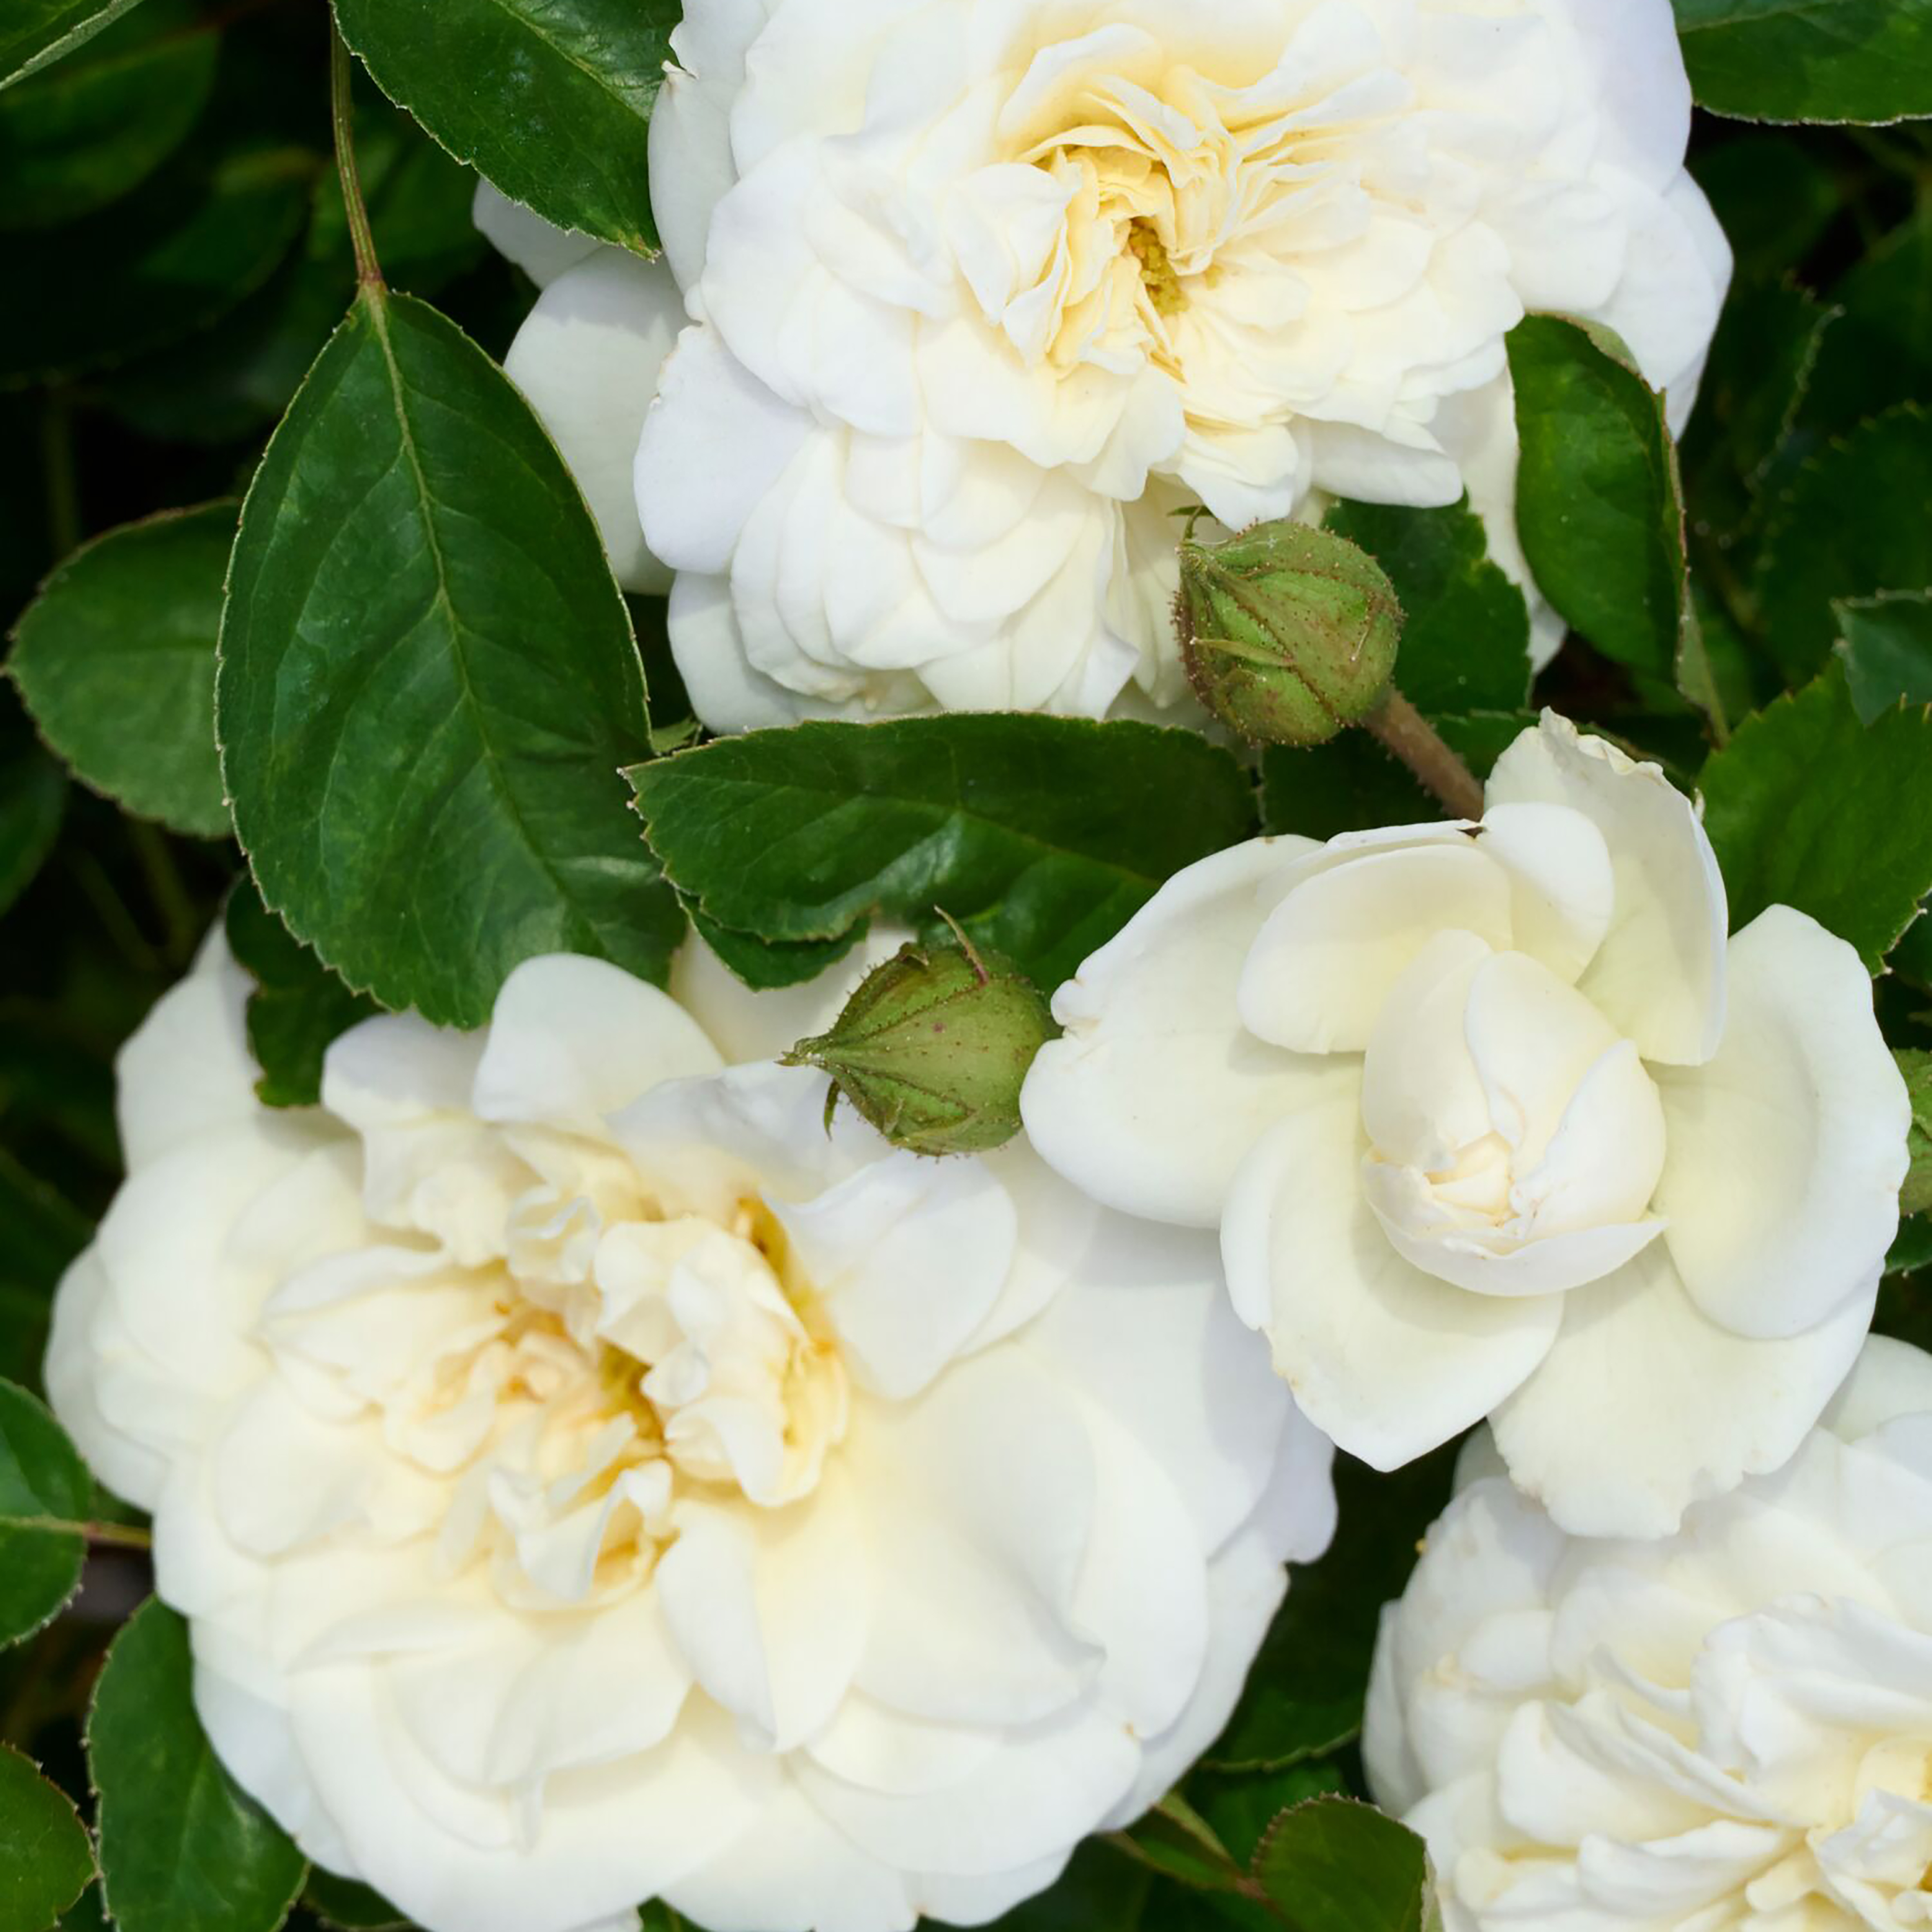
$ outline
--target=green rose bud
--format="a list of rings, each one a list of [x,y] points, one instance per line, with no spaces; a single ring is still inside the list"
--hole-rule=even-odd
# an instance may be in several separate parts
[[[1202,701],[1216,718],[1245,738],[1264,743],[1306,747],[1322,744],[1376,710],[1390,690],[1404,617],[1394,587],[1379,566],[1358,547],[1332,533],[1291,521],[1264,523],[1216,545],[1183,542],[1177,623],[1190,678]]]
[[[1057,1031],[1045,998],[1022,974],[996,954],[977,951],[956,926],[958,945],[934,947],[910,944],[862,982],[829,1033],[799,1043],[784,1064],[815,1066],[834,1081],[826,1110],[828,1127],[841,1094],[893,1145],[924,1155],[986,1154],[1005,1144],[1020,1132],[1020,1089],[1036,1052]]]

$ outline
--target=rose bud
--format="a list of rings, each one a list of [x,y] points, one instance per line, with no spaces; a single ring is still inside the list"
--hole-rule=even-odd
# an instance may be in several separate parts
[[[828,1124],[842,1094],[894,1146],[932,1156],[988,1153],[1004,1145],[1020,1132],[1020,1088],[1039,1048],[1058,1034],[1046,999],[1025,976],[998,953],[976,950],[956,925],[958,944],[934,946],[910,943],[862,981],[829,1032],[799,1043],[785,1064],[812,1066],[830,1076],[834,1084],[826,1105]]]
[[[1180,547],[1181,585],[1175,615],[1186,666],[1196,692],[1213,716],[1248,740],[1306,748],[1326,742],[1375,710],[1388,693],[1404,620],[1396,592],[1383,570],[1359,548],[1335,534],[1292,521],[1261,524],[1216,545],[1186,542]]]

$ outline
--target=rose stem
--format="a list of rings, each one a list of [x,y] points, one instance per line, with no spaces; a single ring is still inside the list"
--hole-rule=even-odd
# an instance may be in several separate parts
[[[338,28],[332,22],[331,95],[336,158],[360,285],[366,288],[380,290],[384,284],[366,206],[362,192],[353,143],[352,68],[350,52]]]
[[[1484,790],[1468,766],[1399,690],[1391,686],[1382,704],[1362,720],[1364,727],[1406,766],[1454,817],[1474,820],[1481,819],[1485,808]]]

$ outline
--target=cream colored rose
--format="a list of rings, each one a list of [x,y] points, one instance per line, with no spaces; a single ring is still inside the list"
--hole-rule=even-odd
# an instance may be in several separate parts
[[[1489,1415],[1514,1478],[1576,1534],[1666,1534],[1689,1504],[1786,1459],[1851,1364],[1868,1325],[1907,1162],[1908,1098],[1874,1017],[1870,982],[1854,950],[1802,914],[1778,906],[1730,938],[1724,886],[1696,811],[1661,774],[1547,715],[1496,766],[1483,822],[1250,844],[1184,872],[1056,997],[1066,1038],[1045,1049],[1028,1082],[1023,1111],[1037,1149],[1100,1201],[1179,1226],[1219,1227],[1231,1292],[1311,1418],[1346,1449],[1384,1468],[1406,1462]]]
[[[1445,1932],[1904,1932],[1932,1924],[1932,1365],[1902,1344],[1874,1340],[1819,1428],[1782,1472],[1692,1509],[1679,1534],[1658,1544],[1575,1541],[1510,1486],[1481,1437],[1466,1457],[1462,1490],[1432,1531],[1406,1597],[1385,1612],[1369,1712],[1366,1751],[1377,1796],[1426,1837],[1443,1884]]]
[[[374,1884],[430,1932],[616,1932],[654,1895],[714,1932],[893,1932],[923,1914],[976,1924],[1051,1882],[1083,1834],[1129,1820],[1163,1790],[1223,1724],[1285,1585],[1282,1559],[1318,1552],[1333,1522],[1326,1452],[1225,1309],[1210,1240],[1146,1232],[1094,1208],[1020,1148],[986,1160],[920,1161],[843,1117],[828,1137],[821,1078],[757,1060],[829,1018],[833,988],[757,998],[704,956],[684,962],[682,1004],[600,962],[554,958],[520,969],[479,1036],[380,1018],[333,1048],[320,1110],[272,1115],[254,1100],[238,971],[220,953],[160,1006],[123,1060],[121,1106],[131,1178],[59,1297],[48,1378],[56,1408],[107,1483],[154,1513],[158,1590],[192,1622],[199,1708],[224,1761],[322,1865]]]
[[[1177,510],[1203,504],[1228,527],[1301,512],[1322,493],[1420,506],[1473,497],[1504,567],[1527,580],[1513,518],[1516,449],[1504,338],[1532,308],[1598,317],[1621,332],[1681,418],[1690,405],[1730,272],[1726,242],[1683,166],[1691,103],[1667,0],[692,0],[652,130],[653,200],[669,270],[560,244],[486,198],[485,224],[549,284],[510,362],[580,471],[622,568],[652,581],[649,550],[676,571],[670,637],[700,717],[717,730],[820,716],[1005,707],[1089,715],[1185,700],[1172,626]],[[667,363],[680,291],[691,324]],[[620,484],[636,454],[636,512]]]

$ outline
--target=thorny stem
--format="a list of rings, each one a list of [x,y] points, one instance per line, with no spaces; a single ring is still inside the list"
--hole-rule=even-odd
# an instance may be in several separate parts
[[[1400,691],[1391,686],[1382,704],[1363,720],[1364,727],[1414,773],[1420,783],[1456,818],[1477,820],[1484,814],[1485,802],[1483,788],[1468,767]]]
[[[381,289],[385,284],[361,188],[353,141],[352,63],[339,28],[332,21],[331,94],[337,163],[360,284],[366,289]]]

